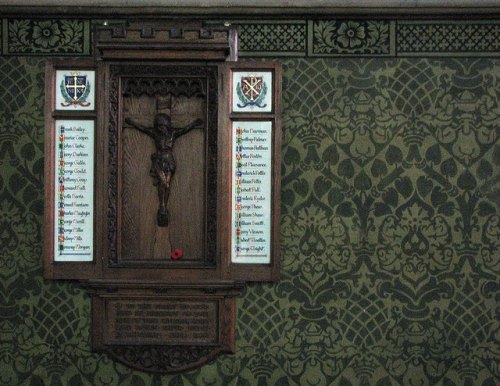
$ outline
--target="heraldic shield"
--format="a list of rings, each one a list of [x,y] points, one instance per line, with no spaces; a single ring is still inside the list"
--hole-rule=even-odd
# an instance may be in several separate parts
[[[88,80],[86,75],[82,75],[78,72],[72,72],[71,75],[65,75],[63,80],[60,85],[60,90],[65,102],[61,102],[61,106],[66,107],[72,105],[85,107],[90,105],[90,102],[87,102],[87,99],[91,90],[91,86]]]
[[[236,106],[243,108],[247,106],[256,106],[260,108],[266,107],[266,104],[263,104],[263,101],[266,95],[267,91],[267,86],[265,82],[263,77],[259,76],[249,76],[241,78],[241,83],[237,83],[237,91],[238,97],[241,103]]]

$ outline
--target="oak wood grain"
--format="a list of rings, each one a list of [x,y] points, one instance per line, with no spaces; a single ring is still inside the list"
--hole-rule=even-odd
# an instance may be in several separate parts
[[[131,127],[124,125],[122,136],[122,190],[121,194],[122,236],[121,258],[125,260],[169,260],[172,250],[178,248],[183,250],[185,260],[202,260],[204,255],[204,235],[205,213],[204,193],[205,187],[205,150],[204,129],[194,129],[176,140],[173,151],[177,166],[171,184],[171,189],[168,206],[170,220],[168,228],[157,226],[156,216],[159,205],[158,193],[151,172],[151,156],[155,151],[155,146],[151,137]],[[173,127],[185,127],[194,120],[203,117],[205,102],[200,98],[190,98],[180,97],[173,99],[170,113]],[[124,98],[124,111],[125,116],[152,128],[156,107],[156,98],[143,96]]]

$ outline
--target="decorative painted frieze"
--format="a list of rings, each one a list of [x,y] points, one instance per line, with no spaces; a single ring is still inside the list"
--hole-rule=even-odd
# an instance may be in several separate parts
[[[2,19],[2,54],[7,55],[83,55],[90,55],[90,21],[78,19]]]

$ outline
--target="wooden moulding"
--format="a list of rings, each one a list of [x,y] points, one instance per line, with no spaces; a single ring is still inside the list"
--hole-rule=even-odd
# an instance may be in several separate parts
[[[95,33],[95,52],[98,59],[139,59],[162,60],[193,60],[218,61],[235,60],[237,56],[236,44],[237,36],[236,29],[216,26],[205,26],[200,22],[185,23],[180,28],[178,23],[168,22],[158,22],[153,21],[145,23],[141,22],[121,23],[98,26]]]
[[[70,15],[75,17],[82,16],[99,18],[127,16],[137,18],[164,18],[168,19],[189,18],[194,19],[209,18],[213,19],[219,18],[288,20],[294,18],[307,16],[311,17],[348,16],[360,16],[367,15],[381,17],[402,16],[407,17],[437,16],[441,18],[459,17],[498,17],[500,10],[497,0],[451,0],[447,1],[437,0],[418,1],[414,0],[387,0],[381,1],[361,0],[299,0],[285,2],[281,0],[275,0],[263,2],[235,1],[224,0],[204,2],[192,0],[183,2],[175,1],[158,0],[145,2],[141,0],[128,1],[126,6],[123,1],[117,0],[106,2],[106,6],[97,6],[96,0],[81,0],[76,10],[74,5],[65,5],[63,0],[41,0],[34,5],[32,0],[3,0],[0,6],[0,12],[4,17],[40,15],[66,17]]]

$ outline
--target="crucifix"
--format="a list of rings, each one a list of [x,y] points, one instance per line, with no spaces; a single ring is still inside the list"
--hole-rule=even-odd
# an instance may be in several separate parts
[[[136,122],[130,118],[126,118],[125,122],[140,131],[146,134],[152,138],[155,144],[156,150],[151,156],[152,164],[150,172],[154,179],[154,184],[158,187],[159,207],[157,214],[157,220],[158,226],[164,227],[168,226],[169,220],[167,205],[170,192],[170,188],[171,180],[175,172],[176,164],[173,152],[174,143],[177,138],[185,134],[195,128],[202,128],[203,122],[201,119],[196,119],[188,125],[182,128],[176,128],[172,127],[170,113],[172,100],[171,96],[157,98],[157,112],[154,118],[153,127],[147,127]]]

